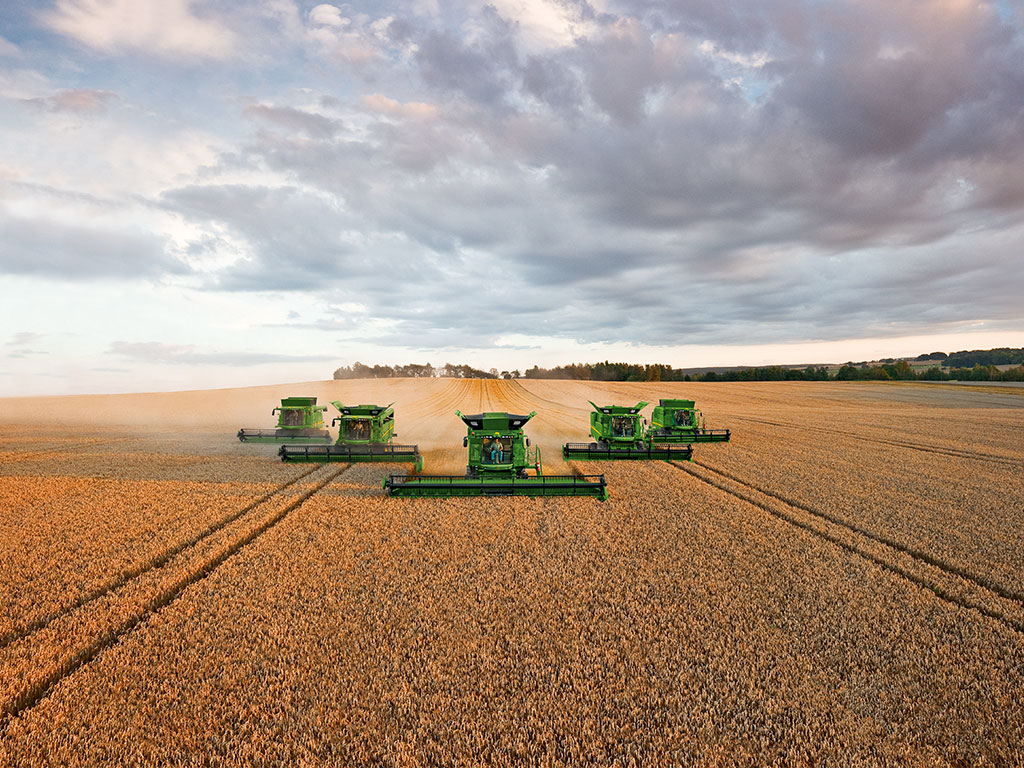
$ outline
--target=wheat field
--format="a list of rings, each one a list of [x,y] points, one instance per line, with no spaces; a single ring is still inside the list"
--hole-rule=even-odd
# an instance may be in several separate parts
[[[310,766],[807,765],[1014,766],[1024,761],[1024,392],[1010,389],[868,383],[663,384],[433,379],[324,382],[201,392],[0,400],[0,766]],[[545,473],[604,472],[611,499],[394,499],[383,496],[379,479],[401,465],[284,465],[273,446],[238,443],[237,428],[272,426],[271,408],[287,395],[395,404],[397,442],[419,444],[428,475],[464,472],[463,426],[453,410],[538,412],[525,431],[542,450]],[[695,446],[693,463],[562,463],[560,444],[587,439],[589,404],[656,402],[659,397],[695,398],[710,426],[732,428],[731,444]]]

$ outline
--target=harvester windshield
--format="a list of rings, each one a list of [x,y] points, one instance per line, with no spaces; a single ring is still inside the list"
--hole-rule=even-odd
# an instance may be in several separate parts
[[[304,424],[304,413],[301,409],[283,408],[281,411],[280,426],[295,427],[302,427]]]
[[[363,441],[371,439],[371,424],[369,419],[350,419],[344,422],[345,435],[346,439]]]
[[[675,411],[674,420],[676,426],[692,426],[694,421],[693,416],[693,411],[685,409]]]
[[[482,450],[481,459],[484,464],[499,465],[511,465],[513,461],[513,441],[511,437],[496,437],[491,439],[486,439],[482,441]]]
[[[612,433],[613,437],[632,437],[634,434],[635,417],[613,417],[611,425]]]

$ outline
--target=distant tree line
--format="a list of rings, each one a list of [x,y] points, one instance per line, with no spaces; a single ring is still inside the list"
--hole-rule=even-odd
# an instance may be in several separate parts
[[[535,366],[525,372],[525,378],[639,382],[650,381],[682,382],[701,381],[740,381],[827,380],[829,376],[827,367],[790,368],[775,366],[696,373],[689,373],[666,364],[648,364],[612,363],[606,361],[602,363],[568,365],[547,369]]]
[[[389,378],[398,377],[427,378],[434,377],[442,378],[541,379],[567,379],[605,381],[692,381],[689,376],[669,365],[644,365],[606,362],[601,363],[564,365],[549,369],[535,366],[525,371],[490,369],[486,371],[466,365],[456,365],[449,363],[437,368],[429,364],[415,364],[390,366],[382,365],[369,366],[359,362],[335,369],[333,379]]]
[[[768,366],[718,372],[712,370],[702,374],[695,374],[686,380],[711,382],[718,381],[827,381],[833,378],[829,375],[828,368],[824,366],[817,367],[813,366],[805,368],[789,368],[782,366]]]
[[[584,363],[559,366],[548,369],[535,366],[525,371],[524,378],[531,379],[558,379],[641,382],[646,381],[691,381],[682,371],[665,364],[646,364],[614,363],[606,361],[602,363]]]
[[[942,359],[941,365],[945,367],[963,369],[978,366],[1019,366],[1024,364],[1024,348],[996,348],[988,350],[960,351],[950,354]]]
[[[874,362],[846,363],[832,374],[827,366],[794,367],[772,366],[687,373],[666,364],[644,364],[603,362],[573,364],[544,368],[535,365],[524,372],[490,369],[486,371],[469,366],[447,363],[443,366],[424,365],[368,366],[359,362],[335,369],[333,379],[392,378],[397,377],[426,378],[547,379],[630,382],[666,381],[671,382],[818,381],[892,380],[1024,381],[1024,349],[999,349],[950,353],[935,352],[917,357],[914,362],[936,362],[930,367],[913,366],[906,360],[888,359]],[[1016,365],[1001,371],[997,366]]]
[[[468,365],[455,365],[447,362],[444,366],[436,367],[431,364],[415,364],[388,366],[384,365],[368,366],[357,361],[352,365],[337,368],[333,374],[333,379],[394,378],[400,377],[417,378],[474,378],[505,379],[520,378],[521,374],[518,370],[512,371],[502,371],[492,368],[488,371],[474,368]]]
[[[835,379],[843,381],[856,380],[920,380],[943,381],[955,380],[960,381],[1024,381],[1024,365],[1002,370],[993,365],[985,365],[977,364],[969,368],[964,367],[944,368],[937,366],[930,367],[922,371],[916,371],[905,361],[900,361],[871,366],[855,366],[847,363],[836,372]]]

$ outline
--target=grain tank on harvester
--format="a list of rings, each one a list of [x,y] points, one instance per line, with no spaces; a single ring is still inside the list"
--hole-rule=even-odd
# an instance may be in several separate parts
[[[681,399],[661,399],[653,410],[648,438],[652,442],[657,444],[729,442],[731,434],[729,429],[706,429],[702,412],[696,409],[694,401]]]
[[[596,442],[584,443],[568,443],[563,446],[563,459],[567,461],[574,460],[596,460],[600,461],[619,460],[692,460],[692,448],[688,445],[655,444],[650,441],[640,411],[649,404],[643,400],[634,406],[599,406],[589,400],[594,409],[590,415],[590,433]]]
[[[396,435],[395,431],[393,403],[383,406],[372,404],[347,406],[339,401],[331,401],[340,414],[332,420],[332,426],[339,424],[338,441],[333,445],[282,445],[279,452],[282,462],[326,463],[333,462],[358,463],[413,463],[415,473],[423,469],[422,457],[416,445],[395,445],[392,440]]]
[[[276,429],[240,429],[236,435],[241,442],[270,443],[292,443],[329,442],[332,436],[324,426],[322,413],[327,410],[327,406],[316,406],[317,397],[288,397],[281,400],[281,405],[272,409],[272,415],[278,414],[278,423]]]
[[[466,425],[468,430],[462,445],[469,451],[466,476],[408,476],[390,475],[384,479],[383,486],[389,495],[403,497],[540,496],[585,496],[606,500],[607,486],[603,475],[558,475],[544,476],[539,448],[531,448],[529,439],[523,434],[523,426],[537,414],[521,415],[499,412],[465,415],[456,410],[456,414]]]

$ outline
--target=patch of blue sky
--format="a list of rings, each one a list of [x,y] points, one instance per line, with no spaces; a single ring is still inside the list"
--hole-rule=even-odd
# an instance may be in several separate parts
[[[1013,23],[1014,21],[1015,13],[1019,13],[1014,11],[1014,4],[1009,0],[994,0],[993,6],[1003,23]]]
[[[756,105],[768,95],[778,81],[764,73],[764,66],[769,60],[766,54],[742,55],[719,50],[713,43],[705,42],[699,49],[709,63],[712,70],[725,86],[738,90],[749,104]]]

